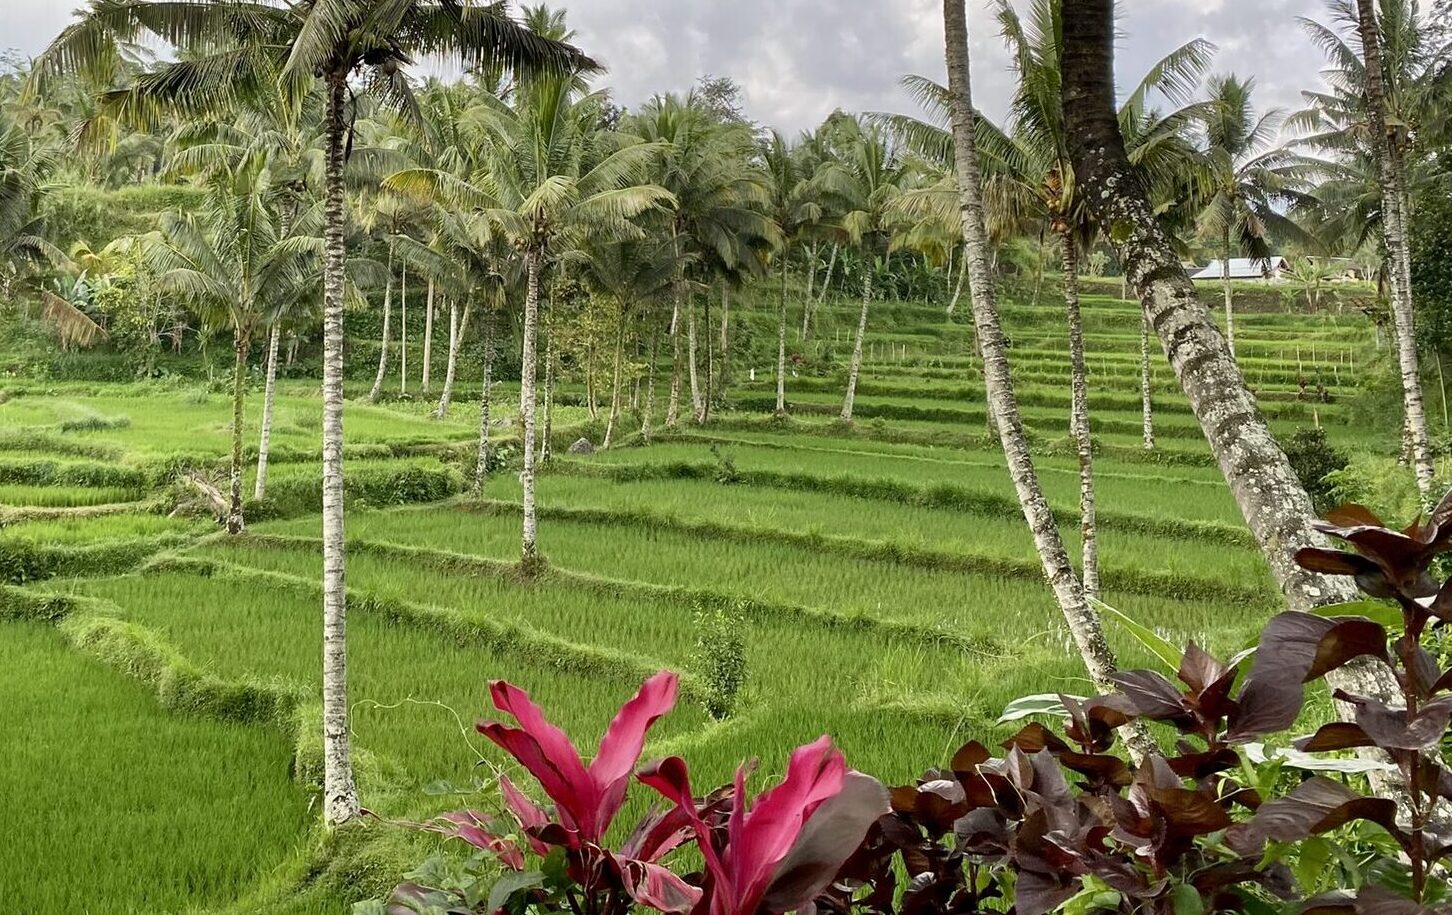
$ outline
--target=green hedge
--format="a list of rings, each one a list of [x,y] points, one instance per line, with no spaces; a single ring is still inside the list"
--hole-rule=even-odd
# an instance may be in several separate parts
[[[360,501],[373,506],[398,505],[439,501],[461,493],[465,487],[463,477],[456,469],[443,466],[437,467],[410,466],[402,468],[357,468],[345,473],[345,499],[355,503]],[[298,477],[286,478],[269,483],[267,497],[262,500],[249,500],[244,507],[244,515],[250,520],[256,521],[297,516],[321,511],[322,502],[321,474],[316,478]]]
[[[184,535],[168,533],[145,537],[134,537],[77,545],[48,545],[27,540],[0,538],[0,582],[25,583],[60,577],[100,577],[125,573],[134,569],[159,552],[179,546],[190,540]]]

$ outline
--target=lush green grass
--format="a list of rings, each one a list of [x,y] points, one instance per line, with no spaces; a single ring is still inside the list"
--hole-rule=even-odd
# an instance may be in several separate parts
[[[117,514],[97,517],[65,518],[26,521],[0,529],[0,540],[21,540],[45,545],[78,544],[110,539],[151,536],[168,533],[182,533],[206,530],[206,525],[193,519],[171,518],[157,514]]]
[[[5,808],[5,851],[0,857],[0,879],[10,911],[29,913],[134,913],[190,910],[231,903],[286,860],[304,840],[310,818],[303,792],[289,781],[290,741],[275,730],[169,715],[159,709],[145,687],[74,651],[56,629],[32,623],[5,623],[0,638],[0,693],[6,698],[7,722],[0,737],[0,792]]]
[[[78,507],[135,501],[143,494],[138,490],[129,488],[105,487],[18,485],[0,485],[0,506]]]

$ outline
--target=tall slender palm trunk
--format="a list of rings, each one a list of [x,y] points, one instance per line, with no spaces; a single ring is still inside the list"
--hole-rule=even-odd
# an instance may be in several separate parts
[[[719,387],[721,404],[725,404],[731,380],[731,356],[730,313],[730,288],[728,283],[722,282],[720,338],[720,383]]]
[[[401,274],[400,297],[400,331],[399,338],[400,360],[400,394],[407,394],[408,376],[407,303],[407,267],[406,262],[402,268]]]
[[[229,478],[229,497],[226,530],[229,534],[240,534],[244,528],[242,497],[243,452],[247,358],[249,347],[249,334],[239,327],[234,333],[234,353],[232,423],[233,428],[231,458]]]
[[[450,297],[450,339],[444,381],[438,406],[434,412],[435,418],[442,419],[447,416],[451,405],[457,370],[458,357],[467,328],[471,310],[472,302],[466,301],[461,314],[456,300]]]
[[[959,268],[951,299],[946,309],[946,314],[950,319],[954,316],[964,290],[965,279],[967,274],[966,257]],[[950,264],[950,275],[951,273],[951,262]]]
[[[779,418],[787,415],[785,393],[787,305],[788,269],[786,254],[784,250],[782,254],[778,330],[778,345],[776,375],[776,400],[775,413]]]
[[[345,271],[344,108],[347,74],[333,74],[327,84],[327,153],[325,165],[325,248],[324,269],[322,475],[323,630],[322,699],[324,771],[323,814],[326,824],[340,824],[357,816],[360,810],[352,766],[348,719],[346,660],[346,610],[343,447],[343,318]]]
[[[1077,244],[1071,233],[1061,233],[1063,285],[1069,340],[1071,371],[1071,400],[1070,431],[1075,443],[1080,475],[1080,494],[1082,561],[1081,581],[1087,598],[1098,599],[1100,592],[1095,489],[1093,470],[1093,450],[1088,401],[1088,385],[1083,326],[1079,297],[1078,258]]]
[[[820,304],[825,301],[829,292],[831,282],[835,272],[835,268],[839,257],[840,245],[835,242],[832,247],[832,251],[824,277],[820,292],[817,300]]]
[[[698,344],[695,300],[695,296],[692,294],[687,296],[687,315],[688,369],[694,421],[698,424],[704,424],[706,417],[704,392],[700,381],[698,369]]]
[[[1383,235],[1391,264],[1391,289],[1392,311],[1397,333],[1397,355],[1403,391],[1404,413],[1414,471],[1422,496],[1429,497],[1434,482],[1435,472],[1429,443],[1414,324],[1410,264],[1402,170],[1398,162],[1398,146],[1386,122],[1386,101],[1381,58],[1381,37],[1372,0],[1357,0],[1358,27],[1363,51],[1370,134],[1374,142],[1378,167],[1378,181],[1381,194]]]
[[[1117,669],[1117,661],[1104,635],[1101,619],[1087,600],[1081,582],[1075,574],[1036,473],[1016,399],[1006,353],[1006,342],[998,317],[989,267],[989,245],[984,223],[969,70],[967,24],[963,0],[943,0],[945,33],[956,172],[962,203],[962,223],[975,325],[983,356],[985,380],[1011,477],[1045,572],[1072,637],[1097,688],[1112,689],[1111,676]],[[1153,750],[1154,743],[1142,728],[1131,728],[1125,736],[1133,752],[1140,756]]]
[[[1152,394],[1152,378],[1150,358],[1150,324],[1148,310],[1142,306],[1140,328],[1140,379],[1142,410],[1143,447],[1145,451],[1153,450],[1155,446]]]
[[[269,335],[263,407],[260,425],[258,459],[254,489],[254,498],[258,500],[265,499],[269,465],[270,441],[274,412],[276,388],[276,377],[281,325],[280,320],[274,320]]]
[[[612,443],[622,408],[622,378],[624,355],[625,308],[622,308],[618,321],[614,352],[612,379],[611,399],[606,429],[602,441],[602,447],[608,448]]]
[[[427,286],[425,320],[425,332],[422,356],[422,366],[420,388],[422,394],[426,395],[430,393],[431,377],[432,348],[434,332],[434,300],[435,288],[433,279],[429,279]]]
[[[1231,258],[1232,250],[1230,236],[1230,231],[1227,227],[1223,241],[1223,248],[1222,271],[1226,344],[1232,357],[1235,355],[1234,300],[1233,286],[1231,276]]]
[[[641,435],[644,442],[649,444],[652,433],[652,427],[655,405],[655,382],[657,369],[659,330],[652,332],[651,339],[651,344],[647,366],[647,376],[645,402],[641,420]]]
[[[665,424],[668,430],[675,428],[678,424],[683,371],[682,363],[684,358],[680,329],[682,300],[681,291],[684,281],[678,277],[675,286],[674,301],[669,333],[671,337],[672,355],[672,370]]]
[[[852,422],[856,391],[862,360],[865,335],[870,305],[873,293],[873,271],[870,260],[864,272],[863,291],[860,314],[849,371],[847,387],[842,408],[839,417],[842,422],[848,423]]]
[[[390,250],[388,258],[388,274],[385,286],[380,352],[376,374],[368,399],[370,403],[376,403],[381,396],[388,365],[388,354],[391,338],[392,292],[393,288],[392,251]]]
[[[488,468],[490,456],[490,413],[492,378],[492,365],[494,354],[493,331],[493,316],[486,313],[484,325],[484,351],[482,373],[479,432],[475,471],[472,486],[472,491],[475,498],[483,498],[488,478]]]
[[[539,458],[540,463],[549,463],[552,458],[554,391],[557,375],[557,357],[554,346],[553,331],[547,328],[545,335],[545,373],[543,397],[543,412],[542,433],[540,437]]]
[[[521,566],[527,570],[538,560],[536,506],[536,389],[540,286],[543,256],[542,252],[533,249],[526,252],[527,284],[524,318],[521,370],[521,416],[523,423],[522,459],[523,465],[521,471],[523,521],[522,527]]]

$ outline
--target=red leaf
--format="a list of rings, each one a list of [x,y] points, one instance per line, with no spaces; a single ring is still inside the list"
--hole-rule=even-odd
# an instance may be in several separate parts
[[[1322,726],[1313,736],[1295,742],[1296,749],[1306,752],[1317,752],[1334,751],[1362,747],[1375,746],[1375,742],[1359,725],[1348,722],[1335,722]]]

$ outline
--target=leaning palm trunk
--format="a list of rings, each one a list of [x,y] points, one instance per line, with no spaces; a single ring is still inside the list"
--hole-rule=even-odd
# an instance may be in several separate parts
[[[856,390],[862,360],[865,334],[873,291],[872,265],[869,263],[864,272],[864,279],[862,303],[849,371],[848,382],[840,417],[841,422],[848,423],[852,421]]]
[[[442,419],[446,417],[450,408],[456,376],[458,358],[470,315],[471,303],[466,302],[461,316],[456,301],[450,300],[450,340],[444,381],[439,403],[434,413],[435,418]]]
[[[276,378],[280,331],[280,321],[274,321],[269,335],[269,339],[263,407],[260,426],[257,469],[254,490],[254,499],[260,500],[265,498],[267,482],[270,450],[270,438],[273,420],[276,388]]]
[[[956,175],[962,201],[963,232],[973,314],[983,356],[985,381],[1009,471],[1046,575],[1069,629],[1096,687],[1109,690],[1118,663],[1104,635],[1101,620],[1089,603],[1071,564],[1036,473],[1018,407],[1007,358],[1005,338],[998,318],[988,260],[989,244],[984,226],[979,166],[974,141],[974,120],[969,77],[967,27],[963,0],[943,0]],[[1126,738],[1136,756],[1152,752],[1155,745],[1141,725],[1127,729]]]
[[[955,314],[963,292],[965,279],[967,272],[966,260],[960,267],[952,296],[946,310],[946,314],[950,320]]]
[[[1352,600],[1358,596],[1353,582],[1346,578],[1322,576],[1302,568],[1294,559],[1299,549],[1326,544],[1312,526],[1314,506],[1261,414],[1224,337],[1200,302],[1172,244],[1155,217],[1138,174],[1130,164],[1116,117],[1112,72],[1114,30],[1111,0],[1064,0],[1064,115],[1073,163],[1080,185],[1104,190],[1086,196],[1098,224],[1117,227],[1111,238],[1121,264],[1144,307],[1246,522],[1262,550],[1290,608],[1300,610]],[[1372,664],[1353,663],[1331,676],[1333,686],[1362,695],[1393,695],[1395,690]]]
[[[1418,487],[1424,497],[1430,494],[1435,474],[1428,437],[1415,334],[1405,203],[1397,145],[1389,131],[1386,121],[1380,35],[1372,0],[1357,0],[1358,23],[1365,65],[1369,129],[1377,157],[1379,186],[1381,194],[1383,234],[1390,261],[1392,311],[1397,333],[1398,363],[1402,382],[1405,420]]]
[[[1233,357],[1235,353],[1235,341],[1233,295],[1233,288],[1231,276],[1231,254],[1230,231],[1228,227],[1225,233],[1222,264],[1222,272],[1225,326],[1225,339],[1230,353]]]
[[[818,303],[825,302],[835,270],[839,254],[839,244],[834,243],[818,298]]]
[[[492,379],[493,343],[492,331],[493,322],[486,313],[484,328],[484,348],[480,410],[479,432],[476,464],[472,488],[473,495],[482,500],[487,482],[490,453],[490,410]]]
[[[779,306],[778,335],[778,347],[776,373],[776,403],[775,412],[778,417],[783,417],[787,414],[785,394],[786,348],[787,305],[788,269],[786,256],[783,250],[781,273],[781,285]]]
[[[245,386],[249,341],[247,333],[239,327],[235,332],[234,341],[233,398],[232,423],[233,427],[231,460],[229,478],[229,497],[226,530],[229,534],[240,534],[244,528],[242,491]]]
[[[611,400],[606,429],[602,442],[602,447],[608,448],[612,443],[622,407],[622,369],[624,358],[624,331],[625,321],[623,308],[618,325],[615,346],[612,380]]]
[[[1079,298],[1077,243],[1068,232],[1061,235],[1063,283],[1069,339],[1071,370],[1071,406],[1070,429],[1075,443],[1080,475],[1081,538],[1082,546],[1082,583],[1087,598],[1098,599],[1100,592],[1092,438],[1089,417],[1087,375],[1083,327]]]
[[[343,446],[343,319],[345,274],[344,103],[347,75],[332,75],[327,86],[327,151],[325,177],[325,205],[326,209],[324,273],[322,475],[323,632],[322,697],[324,771],[323,786],[323,813],[326,824],[340,824],[358,815],[359,805],[351,762],[346,675],[346,611]]]
[[[720,401],[724,406],[731,381],[731,349],[729,316],[730,312],[730,286],[723,282],[722,287],[722,303],[720,334]]]
[[[370,403],[376,403],[381,396],[388,365],[388,354],[391,336],[391,297],[393,285],[392,264],[392,257],[390,252],[388,274],[385,287],[384,310],[382,326],[380,351],[377,370],[373,384],[368,397]]]
[[[541,273],[543,256],[537,249],[526,252],[527,288],[524,317],[521,380],[521,414],[523,425],[522,458],[523,464],[520,474],[522,489],[522,532],[521,565],[527,570],[538,560],[535,494],[536,472],[536,400],[537,346]]]
[[[688,368],[694,421],[698,424],[704,424],[706,419],[705,396],[700,382],[698,370],[698,345],[695,305],[695,295],[690,295],[687,300]]]
[[[1142,406],[1143,448],[1148,451],[1155,448],[1152,395],[1152,379],[1150,359],[1150,326],[1148,312],[1142,305],[1140,328],[1140,381]]]
[[[422,367],[420,388],[422,393],[426,395],[430,392],[434,313],[434,281],[430,279],[427,287],[425,325],[425,333],[422,356]]]

